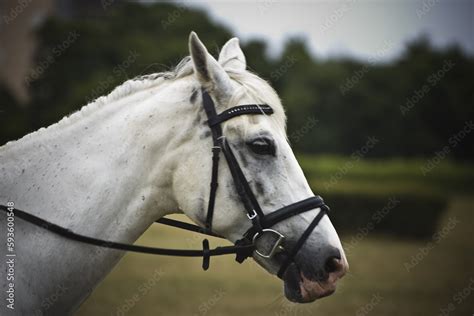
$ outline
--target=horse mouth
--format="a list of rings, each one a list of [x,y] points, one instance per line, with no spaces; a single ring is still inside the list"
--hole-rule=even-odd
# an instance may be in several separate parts
[[[294,262],[287,269],[283,277],[285,297],[289,300],[298,303],[309,303],[321,298],[328,296],[334,293],[336,289],[336,281],[331,282],[327,280],[320,281],[307,279],[301,270],[298,267]]]

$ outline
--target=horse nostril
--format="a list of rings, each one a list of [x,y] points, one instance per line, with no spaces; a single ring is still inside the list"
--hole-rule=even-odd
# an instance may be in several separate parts
[[[340,258],[336,257],[329,257],[326,261],[324,266],[325,270],[328,274],[340,271],[343,269],[342,263],[340,262]]]

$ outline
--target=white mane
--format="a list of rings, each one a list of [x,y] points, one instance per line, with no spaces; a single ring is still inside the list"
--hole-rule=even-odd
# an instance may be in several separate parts
[[[107,95],[99,97],[72,114],[64,117],[59,121],[47,127],[43,127],[15,141],[9,141],[3,147],[32,138],[48,130],[52,130],[77,121],[93,112],[97,108],[121,99],[134,93],[155,87],[166,81],[179,79],[193,74],[192,62],[190,57],[186,56],[178,64],[175,68],[169,71],[154,73],[133,78],[116,87]],[[244,87],[243,93],[247,93],[254,99],[259,102],[271,105],[275,112],[272,116],[272,121],[276,124],[277,130],[282,131],[286,136],[286,117],[282,106],[278,96],[271,86],[267,82],[256,75],[248,71],[242,72],[234,72],[228,71],[229,76]],[[241,92],[231,99],[238,100]],[[237,105],[232,103],[230,106]]]
[[[189,75],[193,73],[193,70],[190,57],[188,56],[181,60],[179,64],[173,69],[169,71],[150,74],[137,77],[126,81],[122,84],[118,86],[111,92],[107,95],[98,98],[88,105],[86,106],[99,104],[100,105],[106,104],[117,100],[127,96],[135,92],[157,86],[166,80],[172,80],[181,78]]]

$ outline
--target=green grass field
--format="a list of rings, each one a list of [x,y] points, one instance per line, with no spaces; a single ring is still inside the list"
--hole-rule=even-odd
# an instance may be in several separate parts
[[[442,235],[438,243],[432,238],[420,240],[401,238],[392,235],[370,234],[354,242],[354,236],[344,232],[340,237],[345,245],[351,244],[348,254],[350,272],[340,283],[337,291],[334,295],[311,304],[298,305],[287,302],[283,295],[282,282],[275,277],[271,276],[250,260],[241,265],[234,262],[232,256],[212,259],[210,271],[201,271],[199,259],[158,257],[149,255],[127,254],[112,272],[99,286],[81,308],[77,315],[295,315],[474,315],[474,264],[474,249],[472,239],[472,225],[474,221],[474,198],[471,193],[473,187],[465,187],[472,183],[473,167],[445,162],[429,174],[430,180],[418,173],[420,161],[381,161],[361,162],[354,165],[331,189],[340,192],[352,193],[356,190],[376,194],[390,194],[395,187],[401,192],[406,192],[418,187],[423,189],[422,195],[435,195],[438,191],[447,193],[448,203],[436,227],[436,232]],[[169,247],[200,248],[201,237],[154,224],[136,243]],[[315,158],[305,156],[299,158],[314,190],[321,186],[334,175],[347,160],[335,157]],[[211,245],[215,246],[223,242],[211,239]],[[363,189],[357,182],[368,183]]]

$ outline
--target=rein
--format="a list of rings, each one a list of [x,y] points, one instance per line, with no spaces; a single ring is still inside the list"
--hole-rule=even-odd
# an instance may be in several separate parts
[[[158,223],[219,238],[225,238],[211,231],[218,184],[218,177],[220,154],[223,153],[232,176],[237,193],[252,225],[242,237],[232,246],[224,246],[210,249],[208,239],[202,241],[203,249],[199,250],[173,249],[149,247],[104,240],[79,234],[68,229],[18,209],[0,205],[0,209],[7,212],[8,216],[16,216],[37,226],[68,239],[96,246],[132,252],[169,256],[192,257],[203,257],[202,267],[205,271],[209,268],[210,257],[231,254],[235,254],[237,262],[241,263],[247,258],[253,255],[259,256],[268,260],[277,255],[280,262],[280,268],[277,274],[282,279],[287,267],[291,264],[304,243],[323,217],[328,213],[329,209],[320,196],[314,196],[283,207],[265,215],[262,210],[227,140],[223,134],[221,124],[226,121],[240,115],[273,115],[273,109],[265,104],[252,104],[235,106],[218,114],[213,100],[206,90],[202,89],[203,106],[208,119],[207,123],[211,130],[213,142],[212,153],[212,167],[209,200],[205,228],[195,225],[167,218],[162,218],[156,221]],[[296,242],[294,246],[289,249],[285,248],[285,236],[271,227],[293,216],[318,208],[319,212]],[[268,252],[263,252],[255,247],[257,240],[266,234],[275,236],[276,240]]]
[[[209,257],[231,254],[239,254],[244,255],[253,251],[253,246],[249,245],[243,246],[230,246],[218,247],[213,249],[209,249],[209,243],[207,239],[203,240],[203,250],[174,249],[150,247],[130,244],[126,244],[117,242],[104,240],[79,234],[68,229],[18,209],[0,205],[0,209],[6,212],[8,216],[14,216],[68,239],[100,247],[139,253],[169,256],[192,257],[203,257],[203,269],[207,270],[209,263]],[[167,218],[162,218],[156,221],[158,223],[208,235],[219,238],[225,238],[216,234],[205,232],[199,226]]]

